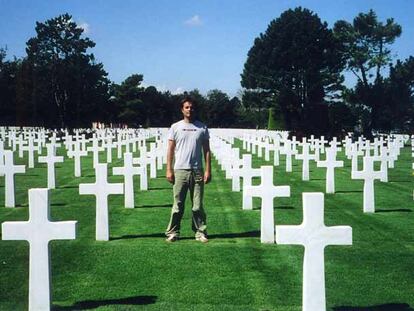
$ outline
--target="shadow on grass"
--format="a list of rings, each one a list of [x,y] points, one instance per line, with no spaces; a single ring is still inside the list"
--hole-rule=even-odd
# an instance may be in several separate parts
[[[104,306],[113,305],[146,305],[153,304],[157,301],[157,296],[137,296],[135,297],[130,297],[118,299],[100,300],[92,300],[77,302],[71,306],[60,306],[54,305],[51,310],[57,310],[55,311],[66,310],[84,310],[93,309]]]
[[[411,180],[392,180],[387,182],[391,183],[410,183],[413,181]]]
[[[70,189],[79,188],[79,185],[67,185],[65,186],[59,186],[56,188],[61,189]]]
[[[412,212],[412,210],[410,209],[378,209],[374,212],[379,213],[397,212]]]
[[[248,231],[250,232],[234,233],[216,234],[208,235],[209,240],[218,239],[222,239],[241,238],[260,237],[260,231]],[[165,233],[151,233],[153,234],[131,235],[127,235],[116,237],[110,237],[110,241],[112,241],[126,239],[150,238],[166,238]],[[180,236],[179,240],[194,240],[194,236]]]
[[[256,237],[260,237],[260,231],[248,231],[250,232],[234,233],[218,234],[208,235],[208,238],[212,240],[213,239],[217,239],[224,238],[222,239],[233,238],[245,238]]]
[[[65,206],[68,204],[62,203],[51,203],[51,206]]]
[[[386,304],[368,307],[351,307],[347,306],[335,307],[334,306],[333,311],[414,311],[414,309],[409,306],[411,305],[404,303],[389,303],[391,304]]]
[[[350,193],[361,193],[364,191],[362,190],[342,190],[340,191],[335,191],[335,193],[343,193],[341,194]]]
[[[165,238],[165,234],[163,233],[155,233],[151,234],[133,235],[127,235],[116,237],[110,237],[110,241],[126,239],[130,239],[147,238]]]
[[[290,209],[294,209],[294,207],[292,206],[286,205],[282,205],[284,206],[275,206],[275,209],[281,209],[285,210]]]
[[[158,204],[150,205],[146,204],[146,205],[135,206],[135,208],[163,208],[172,207],[172,204],[170,203],[166,204]]]
[[[171,189],[172,191],[172,187],[149,187],[148,190],[169,190]]]
[[[22,203],[24,204],[21,203],[19,204],[15,204],[15,207],[18,208],[28,207],[28,203]]]

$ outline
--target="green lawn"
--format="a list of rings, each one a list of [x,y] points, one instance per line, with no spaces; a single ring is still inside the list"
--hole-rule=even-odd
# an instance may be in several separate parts
[[[148,192],[136,191],[135,209],[123,208],[123,195],[110,196],[110,242],[95,241],[95,200],[93,196],[79,195],[79,183],[93,182],[92,156],[82,159],[82,178],[73,178],[73,159],[67,159],[57,167],[57,189],[51,191],[51,213],[53,221],[78,220],[77,240],[51,241],[52,259],[52,302],[54,310],[257,310],[301,311],[303,248],[297,245],[260,245],[260,199],[254,199],[254,211],[243,211],[241,207],[241,193],[231,192],[231,180],[227,180],[213,160],[213,182],[206,186],[205,197],[210,242],[205,244],[195,241],[191,229],[191,211],[189,203],[182,223],[182,239],[174,244],[165,242],[163,233],[168,223],[172,198],[172,188],[165,178],[164,170],[158,171],[158,179],[150,179]],[[375,182],[376,213],[367,215],[362,212],[362,181],[350,180],[350,161],[345,160],[345,167],[336,170],[336,194],[325,196],[325,224],[329,226],[348,225],[353,228],[353,246],[328,246],[325,251],[326,290],[327,310],[378,310],[401,311],[414,310],[414,215],[412,161],[410,147],[405,147],[394,169],[389,169],[389,183]],[[24,241],[0,241],[0,310],[26,310],[28,298],[28,243]],[[302,192],[325,192],[325,170],[311,163],[310,182],[301,182],[301,163],[293,161],[293,173],[285,173],[283,155],[280,167],[275,168],[276,184],[291,186],[291,197],[275,199],[275,222],[279,225],[296,225],[302,222]],[[28,220],[28,189],[47,186],[45,164],[37,164],[35,168],[16,176],[16,208],[4,208],[4,177],[0,177],[0,222]],[[272,164],[253,156],[255,167]],[[114,149],[113,163],[108,167],[121,166]],[[123,177],[110,175],[110,182],[121,182]],[[15,156],[19,165],[27,162]],[[101,161],[105,161],[105,153],[101,153]],[[138,190],[138,176],[135,181]]]

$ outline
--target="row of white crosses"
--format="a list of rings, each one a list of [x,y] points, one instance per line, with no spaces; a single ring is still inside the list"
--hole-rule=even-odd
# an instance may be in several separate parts
[[[20,165],[16,166],[13,162],[13,153],[9,150],[4,150],[4,144],[1,140],[0,149],[0,176],[5,175],[5,207],[15,207],[15,174],[25,172],[25,167]],[[166,145],[163,140],[159,139],[156,144],[151,142],[151,149],[148,156],[144,144],[140,146],[142,155],[139,159],[134,159],[134,163],[141,164],[140,175],[140,186],[141,190],[148,190],[148,182],[146,170],[147,165],[150,164],[151,177],[156,178],[156,165],[161,168],[166,159],[163,155]],[[55,178],[55,163],[63,162],[63,156],[56,156],[56,148],[60,146],[56,141],[56,135],[54,132],[48,144],[46,141],[47,134],[37,135],[29,135],[30,132],[25,132],[18,137],[26,135],[29,137],[37,136],[41,137],[48,150],[46,156],[39,156],[38,163],[47,163],[48,174],[47,184],[49,189],[54,189],[56,185]],[[65,146],[68,150],[68,155],[75,158],[75,177],[81,177],[81,170],[80,157],[88,154],[86,151],[80,149],[83,144],[85,147],[87,142],[84,135],[79,136],[79,131],[75,134],[79,139],[79,143],[73,141],[71,135],[67,134],[64,136]],[[128,195],[125,199],[126,207],[131,207],[131,191],[125,191]],[[15,132],[12,133],[11,137],[16,137]],[[131,188],[130,183],[126,183],[130,190]],[[97,149],[96,144],[92,148]],[[30,148],[33,152],[36,148]],[[6,161],[6,153],[8,154]]]
[[[324,152],[326,140],[322,136],[321,139],[309,138],[309,144],[305,138],[301,144],[297,143],[295,138],[289,140],[285,137],[281,138],[281,135],[276,135],[271,138],[267,137],[262,133],[256,137],[252,133],[240,135],[236,133],[232,136],[227,134],[226,140],[230,137],[242,137],[243,146],[247,151],[254,152],[256,147],[260,150],[259,146],[268,146],[264,149],[274,148],[274,165],[279,165],[279,153],[286,155],[286,172],[292,171],[292,156],[295,155],[297,160],[302,160],[302,180],[309,180],[309,161],[313,160],[316,161],[318,167],[326,167],[326,193],[335,193],[335,169],[344,166],[343,162],[336,159],[341,144],[335,137],[329,142],[329,146],[326,150],[326,155],[325,160],[319,160],[319,154]],[[374,179],[378,179],[384,182],[388,182],[388,167],[392,168],[396,159],[407,138],[395,137],[392,139],[389,137],[385,140],[381,138],[375,139],[373,143],[360,137],[354,144],[348,136],[343,140],[346,155],[352,162],[351,179],[364,179],[363,211],[366,213],[371,213],[375,211]],[[232,177],[232,191],[240,191],[240,178],[243,178],[243,184],[250,186],[251,177],[258,176],[258,172],[247,165],[239,157],[238,148],[236,151],[229,142],[226,147],[221,149],[226,156],[221,160],[228,165],[225,165],[227,179]],[[243,196],[243,209],[251,209],[252,207],[250,196],[244,193]],[[380,161],[381,167],[380,172],[374,171],[374,161]],[[360,156],[363,156],[363,169],[359,171],[357,163]],[[297,145],[302,145],[302,154],[297,151]],[[247,170],[246,179],[240,174]],[[313,155],[308,151],[314,150]],[[371,160],[365,159],[368,156]]]
[[[29,189],[29,220],[18,222],[4,222],[2,225],[2,240],[27,240],[30,246],[29,263],[29,311],[50,310],[51,292],[51,279],[50,252],[49,243],[51,240],[72,239],[76,239],[76,221],[50,222],[50,189]],[[108,194],[123,194],[123,183],[112,184],[107,182],[107,164],[101,164],[97,163],[95,168],[96,172],[96,182],[93,184],[79,184],[79,190],[80,194],[91,194],[96,196],[96,239],[105,241],[109,240],[108,204]],[[131,172],[136,172],[132,166],[132,153],[125,153],[124,168],[114,168],[114,171],[125,176],[125,182],[131,182]],[[21,167],[16,168],[13,164],[0,166],[2,174],[6,175],[6,185],[10,179],[14,179],[14,174],[18,171],[22,171]],[[54,163],[53,157],[54,149],[54,145],[48,145],[48,156],[43,159],[46,163]],[[4,163],[13,163],[13,152],[7,149],[4,153]]]
[[[262,201],[261,208],[261,243],[268,243],[289,244],[303,245],[305,248],[303,271],[303,310],[308,311],[320,310],[321,311],[326,310],[325,287],[324,258],[324,248],[328,245],[352,245],[352,228],[348,226],[325,227],[324,222],[324,199],[322,193],[303,193],[303,223],[298,226],[274,226],[274,217],[273,200],[277,197],[290,197],[290,186],[274,186],[273,179],[273,166],[263,166],[260,168],[261,184],[257,186],[248,186],[243,190],[243,195],[254,197],[260,197]],[[244,162],[241,168],[234,169],[236,178],[244,176],[243,169],[248,172],[246,175],[251,176],[253,169],[249,166],[251,163],[251,155],[243,155]],[[215,141],[215,146],[219,142]],[[245,184],[244,178],[242,183]]]

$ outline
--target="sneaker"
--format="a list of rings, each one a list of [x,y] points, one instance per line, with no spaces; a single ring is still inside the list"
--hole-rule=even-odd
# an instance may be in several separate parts
[[[166,241],[169,242],[174,242],[178,240],[178,235],[174,234],[169,234],[171,235],[167,236]]]
[[[209,241],[207,237],[204,235],[199,235],[195,237],[196,241],[199,241],[203,243],[207,243]]]

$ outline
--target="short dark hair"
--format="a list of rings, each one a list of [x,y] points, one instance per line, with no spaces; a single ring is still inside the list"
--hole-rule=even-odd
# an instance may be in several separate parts
[[[184,97],[180,102],[180,106],[182,110],[182,107],[183,109],[184,103],[188,102],[192,104],[193,108],[196,108],[197,104],[196,100],[194,98],[188,96]]]

